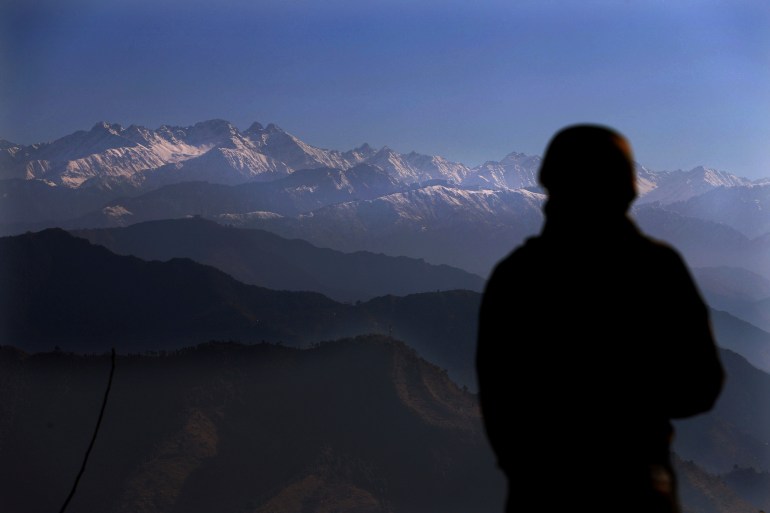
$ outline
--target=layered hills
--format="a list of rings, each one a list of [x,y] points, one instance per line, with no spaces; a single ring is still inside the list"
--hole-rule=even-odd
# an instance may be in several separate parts
[[[114,346],[121,355],[118,368],[130,379],[116,382],[117,416],[93,487],[75,497],[83,511],[423,511],[500,511],[502,488],[486,448],[476,445],[479,429],[475,398],[453,384],[475,388],[473,358],[482,279],[504,255],[542,227],[545,197],[536,180],[540,157],[516,153],[474,167],[435,156],[364,145],[345,151],[318,148],[272,124],[239,129],[220,119],[183,127],[166,125],[157,129],[102,123],[52,142],[26,146],[0,141],[0,234],[13,236],[0,239],[0,463],[0,502],[1,510],[50,509],[59,505],[39,488],[63,492],[73,473],[67,465],[83,454],[75,440],[87,438],[105,374],[105,358],[94,356]],[[631,213],[644,232],[674,245],[683,254],[713,310],[712,320],[728,373],[725,391],[713,412],[678,424],[676,446],[685,512],[708,513],[766,510],[769,464],[766,410],[770,364],[770,225],[766,217],[769,181],[752,181],[701,165],[689,171],[653,171],[637,165],[639,197]],[[181,350],[208,340],[232,340],[251,345],[217,343]],[[574,169],[590,188],[591,169]],[[320,342],[375,333],[359,341]]]
[[[303,346],[344,336],[370,333],[391,334],[407,342],[423,356],[447,369],[458,382],[473,386],[473,353],[480,293],[467,290],[428,292],[401,297],[388,295],[353,305],[340,303],[314,292],[279,291],[242,283],[218,269],[183,258],[175,258],[166,262],[142,260],[134,256],[116,255],[105,248],[57,229],[0,239],[0,276],[4,284],[0,299],[0,338],[6,344],[33,351],[48,350],[58,346],[66,350],[91,353],[116,347],[123,352],[139,352],[185,346],[213,339],[254,343],[264,341],[295,346]]]
[[[147,260],[169,260],[173,258],[186,258],[218,268],[242,282],[278,290],[315,291],[339,301],[367,300],[377,296],[392,295],[401,296],[427,291],[463,289],[480,292],[483,287],[483,278],[445,265],[439,266],[427,264],[423,261],[404,257],[393,257],[367,252],[346,253],[314,246],[301,239],[288,240],[267,231],[228,227],[200,218],[181,219],[140,223],[124,228],[78,231],[73,234],[105,247],[118,254],[131,255]]]

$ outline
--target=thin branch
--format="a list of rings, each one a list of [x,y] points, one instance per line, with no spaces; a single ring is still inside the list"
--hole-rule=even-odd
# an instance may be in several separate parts
[[[87,462],[96,439],[104,414],[113,379],[115,369],[116,357],[115,349],[112,347],[111,358],[111,369],[106,390],[104,396],[100,412],[91,441],[84,457],[82,465],[69,494],[61,508],[59,513],[64,513],[67,507],[75,493],[80,480],[85,470]]]

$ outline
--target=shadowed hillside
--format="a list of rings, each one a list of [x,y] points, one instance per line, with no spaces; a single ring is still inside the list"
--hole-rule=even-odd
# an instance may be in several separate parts
[[[721,350],[720,354],[727,376],[722,393],[712,411],[688,420],[677,422],[674,449],[683,459],[693,460],[703,469],[716,474],[724,474],[734,469],[736,465],[742,468],[755,468],[761,471],[770,471],[770,381],[770,375],[752,366],[741,356],[729,350]]]
[[[480,293],[463,290],[423,293],[404,297],[386,296],[355,305],[338,303],[318,293],[277,291],[241,283],[219,270],[184,259],[147,262],[131,256],[121,256],[57,229],[0,239],[0,278],[4,284],[0,298],[0,342],[33,351],[50,350],[57,346],[69,351],[101,352],[115,346],[121,353],[188,346],[212,339],[231,339],[246,343],[269,342],[301,346],[322,340],[369,333],[393,334],[451,373],[455,379],[470,386],[475,385],[472,364]]]
[[[366,252],[346,253],[316,247],[302,240],[288,240],[267,231],[229,228],[201,218],[190,218],[136,224],[126,228],[78,231],[74,234],[106,247],[115,253],[135,256],[147,260],[167,260],[177,257],[185,257],[218,268],[242,282],[278,290],[316,291],[339,301],[365,300],[389,294],[400,295],[429,291],[461,289],[481,291],[484,282],[481,277],[447,266],[430,265],[420,260],[403,257],[398,258]]]
[[[161,356],[120,356],[104,423],[88,468],[70,512],[260,512],[287,513],[306,511],[373,512],[501,512],[504,484],[484,439],[475,397],[459,389],[444,372],[421,359],[402,344],[381,336],[323,343],[315,349],[299,350],[268,345],[209,344]],[[53,353],[29,355],[7,347],[0,349],[0,419],[0,510],[21,513],[57,510],[72,483],[95,422],[109,367],[108,358]]]
[[[682,461],[675,458],[675,467],[678,478],[679,491],[684,513],[758,513],[760,509],[740,496],[719,476],[713,475],[704,471],[691,461]]]

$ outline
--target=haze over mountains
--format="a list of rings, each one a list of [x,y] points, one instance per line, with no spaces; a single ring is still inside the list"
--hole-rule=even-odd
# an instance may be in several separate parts
[[[316,247],[303,240],[288,240],[269,232],[228,227],[200,218],[189,218],[141,223],[124,228],[74,231],[74,235],[85,238],[118,254],[137,256],[145,260],[166,260],[182,257],[213,266],[229,274],[241,282],[279,290],[316,291],[339,301],[358,301],[386,295],[402,296],[427,291],[462,289],[480,292],[483,287],[483,278],[445,265],[430,265],[421,260],[363,252],[347,253]]]
[[[307,358],[309,373],[340,369],[326,351],[299,353],[287,346],[311,348],[324,341],[373,333],[403,341],[437,369],[414,376],[414,383],[438,383],[436,374],[474,391],[473,358],[478,308],[483,281],[499,259],[542,227],[545,197],[536,180],[540,157],[515,152],[473,168],[444,158],[364,145],[345,151],[316,148],[272,124],[239,130],[226,121],[213,120],[186,127],[164,126],[156,130],[103,123],[49,143],[21,147],[4,140],[0,145],[0,235],[0,319],[0,343],[31,351],[67,350],[96,354],[116,345],[120,354],[177,350],[211,340],[280,344],[283,348],[209,350],[197,364],[204,373],[225,371],[208,366],[242,351],[262,352],[268,365]],[[631,213],[643,231],[671,243],[683,254],[712,309],[712,321],[731,376],[725,398],[714,413],[684,424],[677,441],[687,510],[696,513],[752,511],[769,506],[759,490],[770,474],[766,420],[754,411],[767,402],[770,353],[770,179],[752,181],[702,166],[689,171],[656,172],[637,164],[639,197]],[[185,511],[202,500],[195,492],[216,481],[217,472],[251,467],[231,451],[245,440],[238,434],[261,429],[241,410],[200,409],[196,404],[175,413],[174,421],[153,434],[159,453],[142,452],[145,464],[125,463],[125,480],[113,506],[120,512],[162,489],[168,491],[152,511]],[[230,510],[293,512],[332,503],[342,511],[408,511],[408,499],[381,488],[380,465],[397,472],[395,463],[372,453],[325,453],[321,437],[305,448],[317,456],[274,477],[273,487],[252,498],[245,480]],[[455,405],[475,399],[465,391],[445,391],[430,397],[404,392],[401,403],[430,410],[433,421],[445,400]],[[446,462],[467,457],[439,443],[433,456],[421,459],[462,488],[470,477],[446,474]],[[187,382],[194,395],[245,404],[248,396],[221,392],[215,380],[206,384]],[[22,398],[27,371],[37,359],[11,351],[14,391]],[[0,451],[23,439],[24,425],[0,421]],[[310,403],[298,392],[277,415],[289,423]],[[167,360],[136,357],[142,364],[184,373],[176,356]],[[358,356],[372,362],[383,355],[380,343],[357,345]],[[190,471],[175,482],[162,462],[167,457]],[[361,383],[346,368],[334,393]],[[52,356],[64,365],[87,366],[80,357]],[[173,447],[197,447],[194,459],[184,459]],[[368,476],[360,482],[338,468],[354,468]],[[367,408],[395,413],[377,397]],[[35,436],[57,440],[63,435],[36,428]],[[380,392],[391,385],[379,374],[375,373]],[[575,170],[590,185],[591,170]],[[165,484],[156,490],[149,483],[160,477]],[[354,497],[344,508],[340,497]],[[654,315],[655,305],[639,316]],[[34,439],[18,447],[34,448]],[[276,441],[284,450],[292,441]]]
[[[0,180],[0,233],[10,234],[56,226],[71,229],[133,225],[138,222],[198,215],[236,226],[266,229],[290,238],[302,238],[317,245],[345,251],[365,250],[450,264],[485,277],[498,259],[528,236],[538,232],[542,221],[541,208],[544,198],[535,182],[540,158],[513,152],[499,161],[490,161],[474,168],[436,156],[398,153],[387,147],[376,149],[366,145],[346,151],[315,148],[272,124],[264,127],[257,122],[243,132],[224,120],[211,120],[188,127],[164,126],[156,130],[103,123],[49,143],[23,146],[6,143],[0,151],[0,176],[13,179]],[[650,234],[674,242],[697,267],[739,264],[770,279],[770,240],[764,237],[770,223],[766,218],[770,180],[751,181],[702,166],[689,171],[654,172],[637,165],[640,196],[635,211]],[[672,225],[691,225],[673,234]]]

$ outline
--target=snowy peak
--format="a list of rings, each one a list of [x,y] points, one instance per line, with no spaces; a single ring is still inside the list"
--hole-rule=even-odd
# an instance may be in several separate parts
[[[545,196],[524,190],[470,190],[452,186],[432,185],[384,195],[370,200],[354,201],[328,206],[317,211],[301,215],[300,219],[311,217],[341,219],[350,218],[356,226],[381,227],[384,222],[403,227],[410,226],[414,229],[453,230],[458,224],[472,223],[477,229],[479,225],[499,226],[501,222],[511,221],[514,225],[526,219],[538,224],[542,221],[541,207]]]
[[[151,145],[153,140],[159,137],[151,131],[143,127],[135,125],[131,125],[128,127],[121,130],[121,135],[130,141],[147,146]]]
[[[538,186],[537,178],[542,158],[514,152],[507,155],[500,162],[488,161],[472,170],[463,182],[464,185],[492,188],[499,188],[518,189]]]
[[[232,184],[261,178],[263,174],[274,178],[292,171],[288,166],[259,152],[256,146],[227,120],[214,119],[197,123],[189,127],[161,126],[157,131],[134,125],[124,128],[120,125],[106,122],[96,123],[89,132],[80,131],[50,143],[26,148],[26,154],[10,163],[0,162],[4,169],[11,168],[11,176],[22,176],[29,179],[41,179],[69,187],[76,187],[121,179],[132,185],[150,184],[157,185],[193,179]],[[214,153],[199,162],[195,160],[210,152]]]
[[[254,121],[244,133],[244,135],[249,135],[253,133],[260,133],[265,130],[265,129],[261,123]]]
[[[469,168],[463,164],[452,162],[442,157],[420,154],[413,151],[408,154],[399,154],[387,146],[385,146],[364,161],[367,163],[379,167],[404,184],[414,184],[437,180],[441,180],[453,183],[460,183],[469,172]]]
[[[227,121],[219,119],[215,119],[197,123],[185,131],[187,135],[186,139],[188,143],[197,146],[201,146],[212,147],[224,145],[232,145],[236,141],[243,139],[237,128]]]
[[[376,151],[375,149],[371,147],[368,143],[363,143],[362,145],[351,151],[354,151],[363,154],[373,155]]]
[[[534,156],[518,152],[512,152],[505,156],[500,162],[502,164],[508,166],[535,167],[539,167],[542,159],[538,156]]]
[[[638,198],[639,197],[645,196],[658,187],[658,182],[660,178],[660,175],[651,171],[638,163],[635,163],[636,186]]]
[[[120,135],[124,128],[119,124],[114,124],[104,121],[102,121],[97,123],[92,127],[91,132],[100,133],[106,133],[114,135]]]
[[[488,163],[473,170],[461,163],[453,162],[441,156],[420,154],[414,151],[404,155],[387,146],[377,149],[366,143],[345,152],[312,146],[272,123],[265,126],[255,121],[243,133],[225,119],[212,119],[187,127],[164,125],[156,130],[134,125],[124,128],[120,125],[107,122],[99,122],[88,132],[77,132],[52,143],[29,148],[25,157],[6,151],[0,164],[0,175],[45,180],[70,187],[96,183],[101,180],[118,181],[150,187],[194,179],[218,183],[233,184],[258,180],[270,180],[304,169],[331,168],[346,170],[364,163],[382,170],[403,186],[437,181],[472,186],[518,188],[534,185],[540,158],[512,152],[499,163]]]
[[[458,184],[462,182],[470,171],[468,167],[463,164],[452,162],[440,156],[431,156],[417,153],[413,151],[404,157],[404,160],[421,175],[422,181],[431,180],[445,180]]]
[[[0,140],[0,179],[11,178],[34,179],[68,187],[120,186],[149,188],[192,180],[233,185],[253,181],[269,181],[306,169],[331,168],[344,171],[363,164],[376,167],[402,187],[437,183],[454,184],[469,188],[494,189],[520,189],[537,187],[541,157],[513,151],[498,161],[490,161],[473,168],[437,155],[420,154],[415,151],[400,153],[387,146],[377,149],[366,143],[345,152],[312,146],[273,123],[265,125],[255,121],[243,132],[224,119],[212,119],[186,127],[163,125],[155,130],[136,125],[126,127],[105,121],[97,123],[87,131],[78,131],[49,143],[23,146]],[[725,172],[701,166],[686,172],[653,172],[636,163],[639,203],[659,202],[665,204],[686,200],[719,187],[738,187],[752,185],[750,181]],[[585,180],[592,179],[586,171]]]
[[[689,171],[690,180],[700,180],[714,187],[731,187],[745,185],[752,183],[748,180],[731,174],[726,172],[704,167],[705,166],[699,166]]]
[[[343,153],[342,156],[344,159],[354,165],[363,162],[372,157],[377,153],[377,150],[372,147],[367,143],[365,143],[358,147]]]
[[[257,150],[274,159],[283,163],[292,170],[309,169],[324,167],[332,167],[340,169],[347,169],[356,162],[350,162],[341,152],[334,150],[328,150],[315,147],[306,143],[272,123],[264,127],[258,123],[254,123],[244,134]]]
[[[645,174],[656,186],[645,193],[640,189],[639,204],[658,202],[664,205],[687,200],[705,193],[719,187],[735,187],[752,185],[751,181],[723,171],[716,170],[702,166],[698,166],[688,171],[679,171],[655,173],[649,172]]]
[[[369,164],[376,166],[385,171],[399,181],[406,184],[416,183],[420,181],[419,174],[398,154],[387,146],[386,145],[365,161]]]

